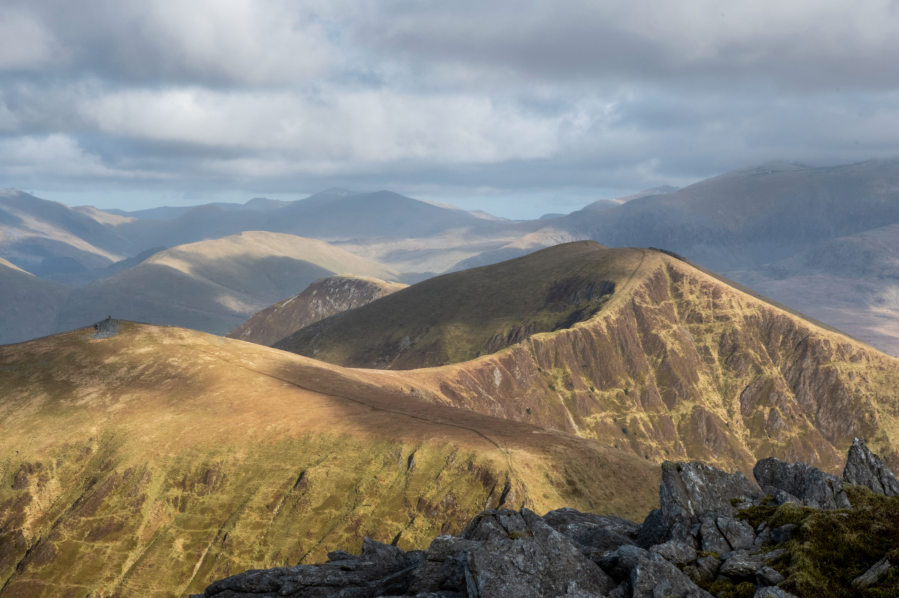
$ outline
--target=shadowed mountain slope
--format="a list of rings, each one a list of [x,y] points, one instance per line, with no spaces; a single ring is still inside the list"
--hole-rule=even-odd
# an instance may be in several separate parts
[[[836,239],[782,261],[741,272],[731,272],[730,276],[765,294],[815,317],[828,322],[892,355],[899,355],[899,223]]]
[[[70,595],[177,596],[198,592],[215,579],[252,568],[321,561],[328,550],[359,550],[364,535],[408,549],[421,548],[437,533],[454,533],[483,508],[527,506],[541,513],[563,506],[608,512],[639,520],[657,505],[658,466],[589,441],[528,425],[438,405],[381,388],[377,374],[344,369],[260,346],[181,329],[106,321],[97,335],[89,328],[0,349],[0,548],[0,597],[45,598]]]
[[[43,280],[18,268],[0,257],[0,345],[20,342],[56,332],[56,321],[58,312],[68,297],[70,290],[62,285]]]
[[[400,369],[431,365],[443,367],[383,373],[394,385],[432,401],[562,430],[622,448],[651,460],[679,459],[702,460],[746,472],[757,459],[772,456],[810,463],[828,470],[837,470],[853,437],[865,437],[895,465],[899,462],[899,361],[859,342],[663,252],[645,249],[607,249],[589,241],[552,247],[502,264],[436,277],[362,307],[303,329],[276,346],[344,365]]]
[[[899,222],[899,160],[876,160],[851,165],[817,168],[786,162],[774,162],[705,180],[672,193],[636,198],[620,206],[597,212],[586,209],[553,221],[541,230],[508,245],[493,255],[487,253],[460,264],[460,268],[494,263],[554,244],[582,239],[592,239],[611,247],[634,246],[663,247],[719,272],[756,266],[783,259],[832,239]]]
[[[306,326],[342,312],[359,307],[404,288],[409,285],[384,281],[379,279],[350,275],[338,275],[317,280],[301,293],[283,300],[255,314],[239,327],[225,335],[226,337],[269,346]]]
[[[149,323],[176,325],[223,335],[238,326],[252,314],[282,299],[297,294],[317,279],[337,273],[353,273],[384,278],[395,276],[395,272],[380,264],[359,257],[321,241],[280,234],[254,231],[214,240],[180,246],[157,253],[138,265],[110,277],[74,290],[59,317],[59,331],[83,326],[111,315]]]

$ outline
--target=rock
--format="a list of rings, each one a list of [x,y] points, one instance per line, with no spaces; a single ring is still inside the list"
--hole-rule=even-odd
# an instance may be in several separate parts
[[[480,596],[485,597],[563,596],[571,587],[582,593],[606,594],[617,585],[599,568],[586,558],[561,534],[550,527],[536,514],[524,508],[520,513],[508,510],[489,511],[475,519],[460,536],[464,539],[481,542],[477,548],[454,555],[471,574],[464,571],[468,588],[441,588],[474,591]]]
[[[732,553],[728,559],[724,561],[719,571],[719,575],[723,575],[736,580],[741,580],[754,579],[756,572],[763,567],[765,561],[763,556],[755,554],[750,554],[749,550],[739,550]]]
[[[757,532],[756,538],[754,542],[754,547],[760,547],[764,545],[772,543],[772,532],[770,528],[766,524],[761,524]]]
[[[717,526],[726,540],[734,550],[748,549],[754,546],[756,534],[750,525],[744,521],[739,520],[726,517],[718,517],[717,522]]]
[[[703,551],[710,551],[722,555],[731,552],[732,548],[718,527],[713,514],[709,514],[704,517],[700,528],[701,546]]]
[[[754,598],[797,598],[796,596],[777,587],[763,587],[758,589],[754,595]]]
[[[384,565],[388,567],[402,566],[405,552],[397,546],[389,545],[375,541],[368,537],[364,537],[362,551],[360,557],[361,560]]]
[[[890,469],[884,464],[882,460],[870,451],[864,441],[855,438],[849,452],[846,466],[843,475],[844,481],[866,487],[876,493],[888,496],[899,496],[899,481]]]
[[[761,496],[760,491],[740,472],[730,474],[714,467],[699,463],[678,463],[666,462],[662,464],[663,475],[660,490],[661,511],[669,518],[682,517],[697,517],[704,513],[713,512],[728,516],[736,515],[736,511],[730,500],[750,501]]]
[[[650,548],[650,552],[657,554],[669,562],[679,566],[695,561],[697,558],[697,552],[692,546],[675,540],[672,540],[665,543],[654,546]]]
[[[117,320],[113,320],[111,316],[105,320],[98,322],[93,325],[95,332],[91,334],[91,339],[104,339],[109,338],[118,334],[120,327]]]
[[[588,555],[595,551],[601,552],[612,551],[625,544],[634,544],[640,529],[640,525],[625,519],[613,516],[602,516],[586,513],[581,513],[571,508],[562,508],[548,513],[542,517],[548,525],[563,535],[586,549],[581,551]]]
[[[884,557],[863,574],[851,582],[854,589],[860,590],[865,589],[877,583],[888,573],[892,566],[887,557]]]
[[[330,562],[344,561],[351,560],[357,560],[360,558],[346,551],[338,550],[327,553],[327,557]]]
[[[673,539],[686,542],[691,537],[690,530],[703,514],[714,513],[730,517],[736,515],[736,510],[731,503],[732,498],[742,502],[750,502],[764,496],[740,471],[732,474],[701,463],[681,463],[665,462],[662,466],[662,480],[660,488],[660,508],[649,515],[641,528],[637,541],[638,545],[645,548]]]
[[[848,498],[842,488],[842,480],[834,476],[802,463],[786,463],[773,457],[757,462],[753,472],[760,486],[764,488],[768,486],[781,490],[802,500],[805,505],[815,508],[829,510],[845,508],[851,508]]]
[[[654,598],[659,595],[666,597],[684,598],[688,596],[692,598],[711,598],[710,594],[701,589],[688,577],[676,567],[657,554],[648,551],[635,546],[628,545],[620,547],[610,559],[614,562],[614,570],[619,571],[627,571],[628,578],[632,591],[632,598]]]
[[[772,496],[775,502],[779,506],[788,503],[803,504],[802,500],[784,491],[766,485],[763,490],[766,494]]]
[[[788,524],[775,528],[771,533],[771,539],[776,545],[788,541],[794,537],[798,528],[795,524]]]
[[[785,579],[781,574],[774,569],[768,566],[764,566],[756,572],[755,576],[756,584],[762,587],[771,586],[775,586],[783,582]]]
[[[709,556],[699,558],[696,562],[684,568],[684,572],[697,584],[704,583],[711,583],[716,577],[721,565],[721,561],[713,557]]]

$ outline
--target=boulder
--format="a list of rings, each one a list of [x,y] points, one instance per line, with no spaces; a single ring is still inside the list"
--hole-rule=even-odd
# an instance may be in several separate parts
[[[438,589],[459,591],[483,597],[512,598],[547,596],[562,596],[568,594],[606,594],[617,586],[609,576],[584,556],[561,534],[545,523],[542,518],[527,509],[523,509],[519,512],[508,510],[488,511],[476,517],[459,538],[478,543],[456,553],[444,560],[444,569],[449,573],[448,580]]]
[[[735,580],[747,580],[754,579],[757,571],[765,566],[765,560],[762,555],[752,554],[747,550],[740,550],[732,553],[722,565],[719,571],[719,575],[723,575]]]
[[[842,479],[802,463],[787,463],[772,457],[758,461],[753,471],[757,481],[762,488],[770,487],[787,493],[801,500],[805,505],[815,508],[829,510],[852,507],[842,487]]]
[[[883,462],[879,457],[871,452],[864,441],[855,438],[849,452],[846,466],[843,475],[844,480],[849,483],[864,486],[876,493],[888,496],[899,496],[899,481],[893,473]]]
[[[723,536],[734,550],[748,549],[753,547],[756,537],[753,527],[744,521],[726,517],[718,517],[716,523]]]
[[[672,564],[659,555],[635,546],[626,545],[607,557],[607,564],[617,575],[626,572],[633,598],[653,598],[659,597],[688,598],[711,598],[711,595],[700,588],[685,574]]]
[[[662,480],[660,488],[660,508],[650,513],[640,530],[636,544],[645,548],[673,539],[688,543],[692,535],[690,531],[702,515],[712,513],[733,517],[737,512],[731,502],[750,502],[763,497],[761,491],[740,472],[731,474],[717,468],[696,462],[688,463],[665,462],[662,466]]]
[[[885,557],[876,563],[867,571],[851,582],[854,589],[861,590],[865,589],[877,583],[888,574],[892,566],[888,558]]]
[[[775,586],[781,583],[785,580],[784,576],[774,569],[768,566],[764,566],[756,572],[755,576],[756,584],[762,587]]]
[[[771,540],[776,544],[780,544],[790,540],[794,537],[798,528],[795,524],[787,524],[776,528],[771,531]]]
[[[708,556],[697,559],[695,563],[688,565],[684,568],[684,573],[688,575],[696,584],[704,583],[710,583],[715,580],[721,565],[721,561],[714,557]]]
[[[708,513],[703,519],[699,530],[702,550],[706,552],[713,552],[722,555],[731,552],[733,549],[716,524],[716,518],[714,514]]]
[[[776,587],[762,587],[758,589],[754,595],[754,598],[797,598],[796,596],[775,586]]]
[[[602,516],[586,513],[582,513],[570,508],[564,508],[549,512],[543,516],[544,521],[551,527],[581,547],[584,554],[599,552],[613,551],[624,544],[634,544],[640,529],[640,525],[631,521],[616,516]]]
[[[688,544],[674,540],[650,547],[650,552],[657,554],[672,564],[680,566],[688,564],[696,560],[698,555],[694,547]]]

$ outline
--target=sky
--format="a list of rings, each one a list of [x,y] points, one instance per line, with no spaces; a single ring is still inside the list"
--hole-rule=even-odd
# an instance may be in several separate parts
[[[384,189],[513,218],[535,218],[546,212],[569,212],[597,199],[620,196],[658,185],[684,186],[706,177],[780,158],[820,166],[899,156],[899,0],[873,0],[863,3],[826,0],[643,1],[425,0],[79,0],[4,0],[0,5],[0,184],[70,204],[132,209],[267,197],[294,200],[333,186],[362,191]]]

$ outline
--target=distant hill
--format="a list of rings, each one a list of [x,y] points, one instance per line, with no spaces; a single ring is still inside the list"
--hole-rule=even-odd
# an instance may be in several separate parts
[[[103,267],[141,251],[135,243],[117,232],[117,227],[132,221],[128,218],[112,215],[89,207],[74,209],[60,203],[40,199],[19,190],[0,190],[0,256],[25,270],[49,273]],[[57,267],[48,268],[54,261]]]
[[[540,230],[498,249],[467,260],[454,269],[493,263],[558,243],[579,240],[594,240],[611,247],[660,247],[679,253],[713,270],[722,272],[753,267],[783,259],[832,239],[899,222],[899,160],[878,160],[843,166],[815,168],[789,162],[774,162],[708,179],[674,192],[640,197],[598,212],[586,209],[552,221]]]
[[[827,242],[787,259],[753,269],[730,273],[733,278],[773,298],[829,323],[893,355],[899,356],[899,223],[843,237]]]
[[[101,210],[110,214],[134,218],[141,220],[167,220],[179,217],[200,206],[165,206],[133,211],[126,211],[118,209],[107,209]],[[229,210],[242,210],[269,211],[283,207],[292,202],[259,197],[252,199],[243,204],[237,203],[213,202],[203,205]]]
[[[878,439],[878,450],[899,466],[899,414],[892,407],[899,382],[899,362],[852,338],[670,254],[650,249],[606,248],[592,241],[560,245],[503,263],[432,278],[370,304],[306,327],[274,346],[344,366],[418,371],[396,372],[396,384],[414,388],[417,397],[561,430],[627,449],[646,459],[706,460],[724,467],[748,471],[758,457],[792,457],[832,471],[841,469],[843,456],[855,437]]]
[[[380,279],[350,275],[336,275],[317,280],[302,292],[279,302],[255,314],[240,326],[228,333],[226,337],[264,345],[270,346],[302,328],[326,318],[363,305],[407,287],[408,285],[384,281]]]
[[[330,550],[360,551],[364,535],[408,550],[425,548],[435,534],[456,532],[485,507],[530,508],[541,513],[564,506],[639,520],[658,504],[659,466],[593,442],[529,425],[425,402],[406,393],[382,389],[380,374],[348,370],[256,345],[176,328],[107,321],[100,339],[92,327],[18,345],[0,347],[0,455],[0,572],[4,595],[40,598],[69,595],[180,596],[199,593],[216,578],[249,569],[321,561]]]
[[[110,264],[159,246],[171,247],[253,231],[277,232],[344,243],[369,258],[403,268],[405,272],[425,273],[444,270],[457,261],[503,245],[540,227],[533,223],[508,221],[480,212],[472,212],[413,199],[387,191],[362,194],[340,189],[332,189],[295,202],[283,202],[258,198],[243,204],[210,204],[192,207],[162,208],[120,215],[87,207],[72,208],[13,190],[0,192],[0,256],[28,271],[78,285]],[[401,248],[394,247],[411,239],[426,239]]]
[[[69,289],[59,284],[43,280],[18,268],[0,257],[0,345],[20,342],[55,333],[57,315],[70,293]]]
[[[62,331],[80,327],[111,315],[149,323],[176,325],[223,335],[238,326],[254,313],[286,297],[293,296],[320,278],[337,273],[355,273],[383,278],[395,277],[396,273],[383,265],[354,255],[321,241],[274,233],[256,231],[175,247],[155,254],[139,264],[112,276],[74,290],[58,316],[58,329]]]

